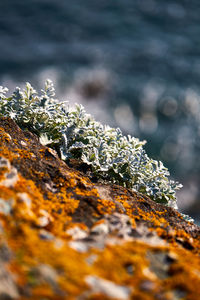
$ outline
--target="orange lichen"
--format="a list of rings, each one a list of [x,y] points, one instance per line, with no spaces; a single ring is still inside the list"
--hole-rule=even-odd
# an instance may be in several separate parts
[[[75,170],[69,168],[62,162],[49,153],[48,149],[24,137],[20,130],[20,140],[27,143],[26,149],[16,140],[6,138],[6,131],[0,126],[0,155],[8,159],[11,164],[18,170],[18,181],[10,188],[0,185],[0,198],[6,201],[12,200],[12,208],[10,214],[0,214],[2,230],[0,243],[4,240],[13,254],[7,264],[8,270],[13,274],[22,300],[47,299],[55,300],[68,299],[72,300],[79,297],[83,299],[105,300],[114,299],[102,292],[92,291],[86,283],[85,278],[90,275],[107,280],[130,290],[130,299],[143,299],[152,300],[157,298],[171,300],[175,299],[175,293],[182,292],[184,299],[197,300],[200,296],[200,240],[199,235],[192,234],[181,226],[183,221],[177,212],[155,203],[141,195],[116,186],[109,188],[109,197],[101,196],[95,184],[87,177]],[[66,231],[76,226],[87,233],[97,225],[105,224],[105,215],[111,215],[116,212],[126,214],[131,220],[131,228],[136,231],[141,222],[147,229],[149,237],[152,233],[158,237],[158,241],[165,240],[164,247],[161,242],[154,246],[133,236],[128,241],[118,236],[113,243],[114,232],[111,237],[108,235],[106,242],[100,247],[91,246],[85,251],[80,252],[72,248],[70,242],[74,240]],[[159,268],[166,266],[164,279],[152,269],[151,257],[157,257],[161,253],[166,260],[160,263]],[[0,174],[2,178],[7,170],[2,168]],[[49,271],[48,275],[44,272],[45,268]],[[7,133],[12,136],[12,129]],[[174,216],[170,220],[170,212]],[[173,218],[177,220],[174,224]]]
[[[5,132],[4,128],[0,127],[0,137],[3,142],[9,142],[11,138],[10,137],[8,134],[8,133]]]
[[[97,208],[99,213],[102,215],[107,214],[107,213],[110,214],[114,212],[116,207],[114,202],[110,200],[106,199],[99,199],[98,202]]]
[[[28,158],[29,159],[34,158],[33,153],[25,149],[16,148],[15,151],[16,152],[20,155],[21,158]]]

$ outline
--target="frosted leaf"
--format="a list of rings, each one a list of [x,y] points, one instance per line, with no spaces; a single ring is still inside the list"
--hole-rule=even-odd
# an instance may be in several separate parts
[[[0,87],[0,99],[5,99],[6,97],[6,93],[8,92],[8,88],[1,86]]]
[[[29,82],[26,83],[26,88],[24,90],[24,94],[26,99],[31,100],[32,100],[32,99],[37,93],[35,89],[33,88]]]
[[[18,87],[16,87],[15,90],[12,95],[13,99],[19,100],[23,98],[23,93],[22,93],[20,88]]]
[[[45,83],[45,89],[43,90],[41,90],[44,95],[50,98],[53,98],[55,95],[55,89],[53,83],[50,79],[47,79]]]
[[[45,133],[44,133],[40,135],[39,140],[41,144],[45,146],[52,143],[54,141],[51,139],[49,139],[48,135]]]

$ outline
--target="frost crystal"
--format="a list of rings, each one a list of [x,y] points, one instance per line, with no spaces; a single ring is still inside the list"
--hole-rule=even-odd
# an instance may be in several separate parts
[[[142,146],[146,143],[130,136],[124,136],[119,128],[115,129],[104,125],[96,121],[89,115],[85,111],[82,105],[76,105],[73,109],[64,103],[54,99],[55,91],[51,80],[46,80],[45,87],[40,97],[29,83],[26,84],[26,88],[22,91],[17,87],[11,97],[6,98],[7,88],[0,87],[0,116],[6,116],[14,119],[21,128],[27,128],[38,135],[42,144],[48,144],[53,147],[56,146],[57,151],[59,151],[62,159],[76,158],[89,165],[94,175],[98,178],[127,187],[145,194],[157,202],[165,204],[177,209],[175,190],[179,189],[183,186],[176,182],[169,180],[169,174],[168,169],[164,167],[162,163],[149,158]]]

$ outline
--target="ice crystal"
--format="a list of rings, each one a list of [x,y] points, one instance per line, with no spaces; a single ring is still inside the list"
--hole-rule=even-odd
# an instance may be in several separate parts
[[[42,143],[56,148],[63,160],[67,160],[71,158],[79,159],[90,167],[94,176],[113,183],[119,184],[147,195],[156,202],[163,203],[172,207],[177,208],[175,191],[183,186],[182,185],[169,179],[169,172],[162,162],[150,159],[143,148],[145,142],[129,135],[125,137],[119,128],[113,128],[96,121],[89,115],[85,111],[82,105],[77,105],[73,108],[64,102],[60,102],[54,98],[55,92],[52,81],[47,80],[40,96],[28,82],[25,89],[16,88],[11,97],[6,97],[7,88],[0,87],[0,116],[6,116],[14,119],[21,128],[27,128],[38,135]]]

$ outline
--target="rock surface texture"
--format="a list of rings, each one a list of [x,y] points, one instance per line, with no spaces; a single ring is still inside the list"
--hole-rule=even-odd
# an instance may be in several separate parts
[[[89,299],[157,299],[161,300],[188,299],[200,299],[200,227],[183,220],[182,216],[175,210],[154,202],[147,197],[119,186],[94,183],[85,175],[76,169],[76,165],[70,167],[61,161],[54,150],[41,145],[36,136],[27,131],[22,131],[11,119],[1,118],[0,123],[0,299],[38,299],[42,300],[51,299],[76,299],[80,300]]]

